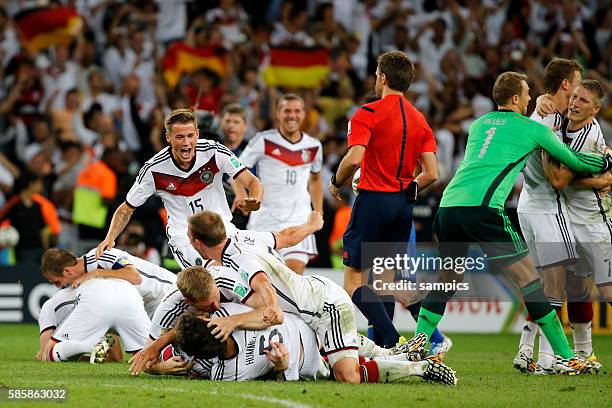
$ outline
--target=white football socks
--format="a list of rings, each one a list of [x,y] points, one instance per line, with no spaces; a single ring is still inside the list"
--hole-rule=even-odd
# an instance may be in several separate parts
[[[593,350],[592,341],[592,322],[584,323],[574,323],[570,322],[570,326],[572,330],[573,334],[574,344],[574,348],[575,352],[581,352],[588,356],[592,354]]]

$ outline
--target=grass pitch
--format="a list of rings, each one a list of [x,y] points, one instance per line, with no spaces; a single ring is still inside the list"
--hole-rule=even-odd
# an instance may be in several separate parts
[[[179,378],[143,375],[134,378],[129,374],[127,363],[112,363],[94,366],[86,363],[43,363],[33,360],[39,344],[37,325],[17,324],[0,326],[0,388],[0,405],[9,407],[26,406],[43,407],[47,406],[102,407],[155,407],[159,406],[182,407],[187,406],[210,407],[278,407],[297,408],[320,407],[440,407],[456,406],[467,407],[544,406],[609,406],[612,381],[612,337],[594,336],[594,347],[604,367],[598,375],[537,377],[519,373],[512,368],[512,360],[517,347],[518,335],[452,334],[454,345],[445,362],[456,370],[459,381],[455,388],[426,383],[418,378],[412,378],[405,383],[350,385],[327,382],[312,383],[262,382],[223,383]],[[68,396],[65,402],[8,401],[6,388],[67,388]]]

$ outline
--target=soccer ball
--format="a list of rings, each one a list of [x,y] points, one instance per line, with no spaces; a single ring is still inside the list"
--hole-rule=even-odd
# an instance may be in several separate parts
[[[15,247],[19,241],[19,232],[11,225],[0,228],[0,247]]]
[[[355,195],[358,195],[359,193],[358,189],[357,188],[360,178],[361,174],[361,170],[359,167],[355,172],[352,181],[352,189]]]

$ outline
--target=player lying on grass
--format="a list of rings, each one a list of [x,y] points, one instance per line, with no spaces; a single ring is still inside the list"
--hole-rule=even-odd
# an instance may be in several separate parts
[[[209,319],[190,313],[182,315],[177,325],[177,345],[182,351],[196,358],[206,360],[204,364],[211,372],[207,378],[225,381],[239,381],[256,379],[273,375],[289,381],[298,380],[314,380],[332,378],[329,365],[319,354],[319,345],[315,331],[296,315],[286,314],[282,324],[255,330],[236,330],[229,335],[226,341],[214,337],[214,328],[208,327]],[[420,357],[426,338],[422,335],[414,344],[411,353],[370,359],[360,358],[364,382],[377,383],[393,382],[412,376],[418,376],[429,381],[450,385],[456,385],[455,372],[433,356],[421,361],[409,361],[416,356]],[[223,317],[250,312],[250,307],[234,303],[224,303],[211,317]]]
[[[86,353],[92,352],[90,363],[102,359],[106,356],[109,345],[104,339],[107,332],[112,329],[120,336],[126,351],[130,353],[134,353],[143,348],[146,343],[147,329],[150,323],[143,305],[142,299],[134,286],[124,280],[110,278],[108,279],[92,279],[79,286],[74,292],[73,309],[65,319],[54,331],[52,335],[45,345],[41,347],[42,355],[46,361],[62,362],[77,358]]]
[[[220,262],[234,271],[226,277],[240,283],[240,289],[234,292],[238,300],[256,309],[251,312],[229,317],[218,317],[209,323],[215,326],[214,334],[220,338],[226,339],[237,327],[245,329],[267,327],[283,323],[284,312],[298,315],[316,332],[333,369],[336,381],[357,383],[363,380],[358,360],[358,341],[352,302],[344,290],[333,282],[322,276],[300,276],[286,266],[270,245],[266,246],[250,241],[239,242],[227,237],[221,217],[217,214],[206,211],[194,215],[190,218],[188,231],[192,244],[201,255]],[[199,277],[209,272],[202,268],[186,268],[178,279],[177,285],[187,300],[202,311],[213,312],[219,307],[220,293],[212,278],[204,280]],[[172,329],[132,359],[132,373],[136,374],[155,362],[160,350],[175,339]],[[222,269],[220,278],[225,277]]]
[[[59,287],[70,285],[77,287],[90,279],[98,277],[105,278],[116,278],[125,280],[133,284],[142,297],[148,316],[152,317],[164,294],[168,292],[176,281],[175,274],[159,266],[118,249],[112,249],[104,252],[100,258],[96,259],[95,253],[96,249],[92,249],[79,259],[75,254],[60,248],[52,248],[44,252],[41,263],[41,272],[49,281]]]

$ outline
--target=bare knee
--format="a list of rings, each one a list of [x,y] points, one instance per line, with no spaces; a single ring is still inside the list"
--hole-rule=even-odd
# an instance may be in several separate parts
[[[335,380],[338,382],[348,383],[352,383],[356,384],[361,382],[360,369],[359,364],[356,358],[343,358],[334,363],[332,368],[334,373]]]

